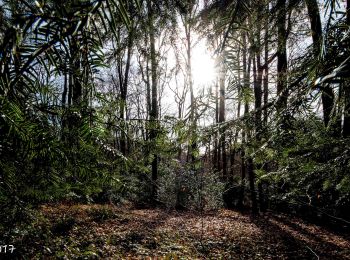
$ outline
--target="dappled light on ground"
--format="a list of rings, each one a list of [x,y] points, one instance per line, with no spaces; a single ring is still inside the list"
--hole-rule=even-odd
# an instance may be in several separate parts
[[[30,234],[23,238],[27,244],[26,251],[21,252],[27,257],[66,257],[70,258],[82,257],[110,259],[147,259],[147,257],[158,257],[158,259],[318,259],[350,259],[350,237],[333,233],[315,225],[306,223],[298,219],[278,214],[268,213],[252,219],[250,215],[235,211],[223,210],[207,213],[179,212],[160,209],[135,209],[110,205],[43,205],[40,210],[47,221],[40,222],[38,230],[44,233],[39,236],[29,238]]]

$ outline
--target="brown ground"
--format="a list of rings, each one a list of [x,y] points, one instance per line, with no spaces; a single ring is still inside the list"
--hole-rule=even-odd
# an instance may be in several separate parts
[[[64,259],[350,259],[350,236],[338,235],[318,226],[306,223],[298,219],[271,213],[261,216],[252,218],[249,214],[243,214],[235,211],[223,210],[213,213],[200,214],[189,212],[177,212],[158,209],[141,209],[121,208],[111,205],[46,205],[41,207],[42,220],[34,224],[32,232],[23,235],[17,242],[17,257],[53,259],[59,258]]]

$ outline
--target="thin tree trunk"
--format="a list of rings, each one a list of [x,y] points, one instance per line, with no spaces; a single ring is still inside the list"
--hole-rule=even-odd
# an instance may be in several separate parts
[[[269,77],[269,67],[268,63],[269,59],[269,46],[268,42],[269,38],[269,18],[268,15],[265,19],[265,26],[264,45],[264,62],[266,66],[264,69],[263,84],[263,95],[264,107],[267,106],[268,101],[268,97],[269,89],[268,91]],[[263,119],[264,127],[266,127],[268,122],[268,111],[266,108],[263,113]],[[269,3],[267,3],[266,8],[266,16],[269,12]]]
[[[65,130],[67,126],[66,110],[66,104],[68,91],[69,83],[69,71],[67,68],[67,63],[66,65],[64,77],[64,84],[62,96],[62,106],[64,110],[64,113],[62,117],[62,138],[64,139],[66,138],[65,134]]]
[[[245,184],[247,165],[246,155],[245,151],[246,147],[245,148],[248,132],[248,128],[246,128],[242,130],[242,139],[241,162],[241,186],[238,203],[238,207],[241,208],[243,207],[243,204],[245,192]],[[245,94],[250,87],[250,67],[251,59],[250,54],[247,60],[247,55],[248,57],[246,33],[245,30],[242,34],[243,48],[242,52],[243,64],[243,70],[244,92]],[[249,109],[248,99],[244,95],[244,115],[248,117]]]
[[[68,83],[68,107],[72,105],[73,86],[73,59],[71,56],[69,62],[69,66]]]
[[[343,87],[344,89],[344,113],[343,132],[343,137],[350,137],[350,84],[349,80],[346,80],[344,83]],[[346,13],[347,17],[347,24],[349,28],[350,26],[350,0],[347,0],[347,9]]]
[[[225,70],[224,66],[223,59],[221,59],[220,67],[221,67],[220,71],[219,80],[220,89],[219,110],[219,123],[221,123],[225,122]],[[222,170],[222,174],[223,180],[226,180],[227,176],[227,164],[225,138],[226,136],[224,131],[220,130],[220,146],[221,154],[220,159],[221,157],[220,163],[220,167]]]
[[[258,212],[257,197],[255,189],[255,183],[254,166],[253,161],[251,157],[249,157],[247,161],[247,168],[249,179],[249,184],[251,196],[252,208],[252,212],[253,214],[257,214]]]
[[[67,68],[66,66],[64,77],[64,84],[62,96],[62,106],[65,107],[66,105],[67,96],[68,88],[68,73]]]
[[[152,200],[154,204],[156,202],[157,192],[158,167],[158,156],[156,150],[156,145],[158,122],[158,104],[157,95],[158,97],[157,88],[157,65],[155,45],[154,15],[153,11],[152,2],[149,0],[147,2],[148,11],[149,27],[150,46],[151,66],[151,79],[152,83],[151,90],[151,109],[150,114],[151,126],[150,137],[153,147],[152,151],[153,153],[153,157],[151,165],[152,171]]]
[[[121,151],[124,156],[127,154],[127,130],[125,120],[125,113],[127,105],[127,101],[128,85],[130,66],[132,53],[133,43],[133,28],[131,28],[128,37],[127,56],[125,68],[124,75],[120,89],[121,94],[120,95],[121,98],[120,103],[120,112],[121,128],[122,130],[120,139]]]
[[[255,111],[256,109],[255,118],[255,124],[256,136],[258,143],[261,139],[262,129],[262,113],[261,109],[262,101],[262,81],[263,69],[261,65],[261,41],[260,32],[261,28],[260,23],[258,23],[257,28],[257,33],[256,42],[257,50],[255,54],[256,59],[256,63],[254,61],[254,68],[256,64],[256,68],[252,69],[254,70],[254,85],[255,107]],[[261,18],[261,10],[258,15],[258,20],[262,19]]]
[[[79,77],[81,74],[80,60],[79,57],[74,57],[73,66],[74,66],[73,77],[73,89],[72,98],[73,104],[74,106],[78,106],[81,104],[82,98],[82,88],[81,77]],[[79,50],[78,46],[74,43],[72,47],[72,50],[75,55],[78,55],[79,51]],[[74,41],[73,39],[72,43]]]
[[[192,27],[190,14],[192,10],[188,10],[188,14],[186,14],[184,19],[185,27],[186,40],[187,68],[187,72],[186,70],[188,82],[187,83],[189,87],[190,93],[190,119],[191,125],[190,138],[190,144],[188,148],[188,156],[190,156],[192,164],[194,170],[194,165],[197,158],[197,129],[197,117],[196,113],[197,110],[195,102],[194,88],[193,84],[192,69],[192,30],[191,32]]]
[[[254,170],[254,166],[252,158],[250,155],[245,154],[246,159],[248,176],[249,180],[249,184],[252,206],[252,212],[253,214],[257,213],[258,209],[257,204],[257,198],[255,190],[255,180],[256,178]],[[250,73],[250,65],[252,61],[253,65],[253,84],[255,100],[255,110],[257,107],[257,105],[261,107],[261,81],[260,84],[260,93],[258,90],[259,88],[257,80],[256,54],[257,53],[250,49],[250,57],[248,63],[248,73]],[[254,115],[260,115],[260,120],[255,116],[255,122],[256,129],[256,133],[258,132],[258,128],[260,124],[261,116],[261,111],[260,111]],[[250,44],[253,46],[255,45],[254,38],[254,35],[250,35],[252,38],[249,39]],[[249,129],[247,134],[248,142],[252,142],[252,138]],[[251,16],[248,19],[248,25],[252,27]],[[248,79],[249,80],[250,76]]]
[[[238,78],[237,82],[238,84],[238,95],[237,114],[237,118],[240,118],[241,114],[241,97],[242,93],[241,70],[241,64],[240,60],[241,56],[241,48],[239,47],[237,55]],[[230,182],[233,183],[234,169],[235,164],[236,146],[239,133],[239,132],[238,128],[235,132],[233,143],[233,145],[231,141],[230,143],[231,143],[230,155],[231,153],[230,160],[231,164],[230,173]]]
[[[269,13],[269,7],[268,2],[265,8],[266,12],[265,21],[264,47],[264,62],[266,65],[263,72],[263,103],[264,107],[267,106],[268,102],[268,94],[269,74],[268,76],[269,71],[269,67],[268,63],[269,57],[269,46],[268,42],[269,36],[269,18],[267,14]],[[260,210],[264,212],[267,208],[267,202],[268,198],[267,193],[268,185],[266,181],[260,180],[258,187],[259,193],[259,198]],[[264,130],[264,136],[268,135],[266,127],[267,127],[268,119],[268,109],[263,110],[263,117],[262,122]],[[267,163],[269,162],[265,162],[263,168],[265,171],[267,168]]]
[[[277,19],[278,39],[277,62],[277,94],[281,96],[279,104],[277,104],[277,111],[280,112],[284,110],[287,104],[286,82],[287,80],[287,50],[286,45],[287,41],[286,22],[286,0],[277,0],[278,12]]]
[[[256,43],[257,48],[256,55],[256,63],[257,71],[256,78],[254,75],[255,82],[254,86],[255,102],[255,111],[256,109],[255,118],[256,141],[260,144],[263,136],[263,124],[261,106],[262,108],[262,98],[263,90],[262,92],[263,78],[263,73],[264,69],[261,64],[261,52],[262,50],[261,37],[260,33],[262,28],[260,23],[257,24]],[[262,212],[265,210],[264,204],[265,198],[264,200],[263,182],[261,179],[258,183],[258,188],[259,206]],[[258,5],[258,14],[257,16],[259,22],[264,18],[263,15],[263,10],[264,6],[263,3]],[[260,169],[263,166],[260,164],[255,166]],[[253,180],[255,182],[255,175]],[[267,63],[265,67],[268,67]],[[266,46],[265,51],[266,53]]]
[[[214,147],[213,151],[214,155],[213,158],[214,164],[214,168],[218,171],[220,171],[220,162],[219,164],[220,158],[220,149],[218,143],[218,134],[216,131],[214,134]],[[217,82],[215,85],[215,123],[217,124],[219,121],[219,85]]]

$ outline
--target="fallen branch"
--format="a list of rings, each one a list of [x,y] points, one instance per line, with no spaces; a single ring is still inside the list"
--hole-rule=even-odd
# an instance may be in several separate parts
[[[318,255],[308,246],[306,245],[307,248],[316,256],[318,260],[320,259]]]

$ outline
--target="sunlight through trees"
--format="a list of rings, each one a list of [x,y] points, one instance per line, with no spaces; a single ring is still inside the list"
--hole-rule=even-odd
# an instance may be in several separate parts
[[[274,1],[210,0],[109,0],[29,1],[1,0],[0,5],[0,157],[0,231],[9,238],[22,222],[35,218],[30,215],[41,205],[64,202],[131,204],[135,207],[164,207],[170,209],[204,211],[223,208],[244,210],[248,208],[257,219],[260,213],[272,211],[282,212],[332,225],[349,225],[348,210],[350,206],[350,136],[350,1],[332,0],[278,0]]]

